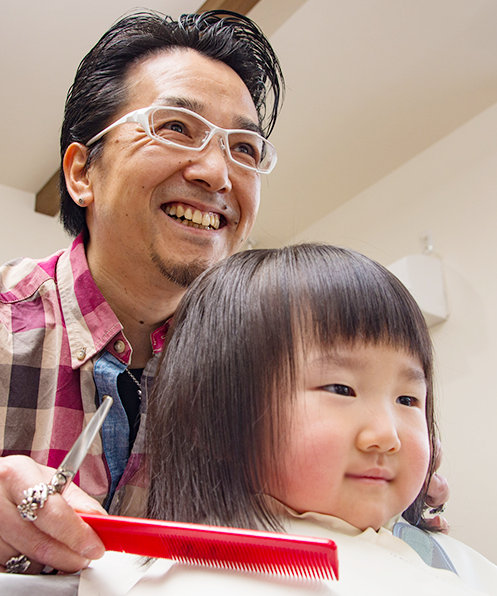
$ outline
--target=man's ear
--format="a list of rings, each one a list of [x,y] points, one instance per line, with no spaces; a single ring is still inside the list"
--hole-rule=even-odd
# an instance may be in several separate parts
[[[88,173],[88,168],[86,167],[88,152],[88,148],[80,143],[74,142],[70,144],[65,153],[63,161],[63,167],[66,184],[69,193],[74,202],[80,206],[86,207],[93,202],[93,188]]]

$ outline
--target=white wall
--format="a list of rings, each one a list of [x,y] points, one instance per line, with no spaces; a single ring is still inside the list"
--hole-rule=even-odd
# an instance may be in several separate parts
[[[67,247],[72,241],[64,231],[57,217],[52,217],[34,212],[35,195],[6,186],[0,184],[0,264],[17,257],[24,256],[35,258],[43,258],[62,248]]]
[[[452,492],[446,515],[451,525],[451,534],[472,546],[497,564],[497,376],[497,186],[497,108],[496,104],[362,193],[332,212],[295,239],[299,241],[325,241],[355,249],[387,265],[404,256],[421,252],[420,236],[426,230],[432,230],[435,250],[443,260],[450,313],[447,321],[433,328],[436,355],[439,419],[445,455],[441,472],[448,478]]]

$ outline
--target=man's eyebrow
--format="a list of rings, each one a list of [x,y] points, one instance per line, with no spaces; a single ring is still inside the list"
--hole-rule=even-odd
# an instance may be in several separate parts
[[[247,130],[255,132],[262,136],[263,136],[261,127],[255,123],[251,120],[243,117],[236,117],[235,128],[238,129]]]
[[[197,100],[178,96],[161,96],[156,100],[155,105],[160,105],[186,108],[201,115],[205,108],[205,104]],[[242,116],[235,116],[233,128],[252,131],[257,133],[263,136],[261,127],[250,119]]]
[[[153,105],[159,105],[185,108],[200,114],[203,109],[205,109],[205,105],[203,102],[185,97],[177,96],[160,96]]]

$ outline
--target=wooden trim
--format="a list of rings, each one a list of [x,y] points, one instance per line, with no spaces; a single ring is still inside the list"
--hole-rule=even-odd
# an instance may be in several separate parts
[[[59,174],[60,170],[57,170],[49,180],[36,195],[35,210],[36,212],[45,214],[51,216],[55,216],[59,211],[60,205],[59,182]]]
[[[210,10],[227,10],[237,12],[246,16],[250,10],[257,4],[259,0],[206,0],[202,6],[198,9],[198,13],[204,12]]]

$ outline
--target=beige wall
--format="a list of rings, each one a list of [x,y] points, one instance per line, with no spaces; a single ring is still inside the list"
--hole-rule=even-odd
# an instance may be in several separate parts
[[[439,403],[439,419],[445,455],[442,471],[449,481],[452,492],[446,514],[451,524],[453,536],[468,543],[497,564],[497,387],[497,205],[497,104],[492,107],[327,216],[297,237],[296,241],[325,241],[355,249],[387,265],[404,256],[421,253],[420,235],[431,229],[436,253],[443,261],[450,314],[449,319],[431,330],[436,349],[437,391]]]
[[[51,217],[34,212],[35,195],[2,185],[0,185],[0,264],[20,256],[28,256],[34,258],[42,258],[60,249],[68,246],[71,240],[65,233],[57,217]]]

